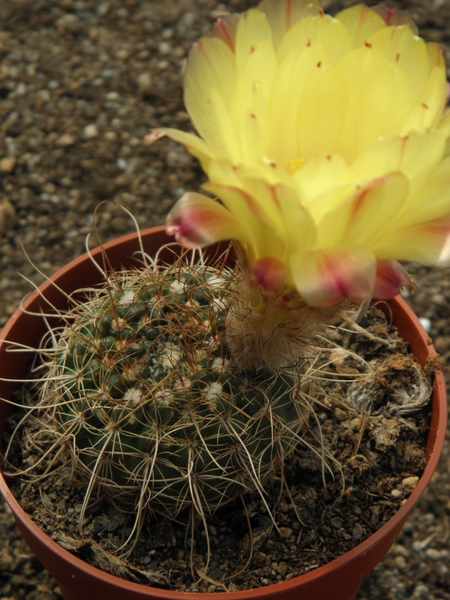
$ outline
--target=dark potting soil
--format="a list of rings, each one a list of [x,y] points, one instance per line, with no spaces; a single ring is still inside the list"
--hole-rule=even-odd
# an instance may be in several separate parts
[[[354,547],[375,531],[392,516],[413,490],[425,464],[425,447],[428,425],[430,388],[427,380],[408,353],[407,346],[379,310],[373,308],[357,326],[351,318],[330,331],[326,352],[312,352],[308,362],[318,368],[318,359],[322,364],[316,375],[322,379],[322,392],[315,405],[316,421],[311,418],[305,441],[287,461],[283,475],[273,480],[267,488],[265,501],[273,513],[274,521],[260,497],[247,495],[223,507],[207,520],[208,534],[198,516],[191,522],[192,513],[179,515],[178,522],[156,517],[148,518],[133,549],[126,555],[117,551],[130,534],[132,521],[128,515],[117,510],[100,496],[86,512],[80,530],[80,514],[83,501],[83,484],[66,465],[36,484],[18,477],[12,488],[23,507],[46,533],[65,548],[89,563],[127,579],[154,586],[187,591],[228,591],[263,586],[289,579],[319,567]],[[36,448],[25,452],[19,444],[12,460],[20,468],[37,462]],[[316,448],[319,437],[324,440],[324,450],[330,457],[325,464],[309,446]],[[209,566],[205,569],[209,545],[210,550]],[[9,424],[14,425],[20,415],[15,415]],[[40,466],[43,472],[50,462]]]

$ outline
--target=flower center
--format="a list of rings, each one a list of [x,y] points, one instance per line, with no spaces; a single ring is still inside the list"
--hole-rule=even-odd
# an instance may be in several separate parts
[[[293,173],[302,167],[306,161],[306,159],[302,158],[295,158],[290,160],[290,173]]]

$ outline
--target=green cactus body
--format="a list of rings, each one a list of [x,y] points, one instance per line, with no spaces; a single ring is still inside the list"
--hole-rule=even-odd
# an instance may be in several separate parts
[[[234,276],[228,270],[179,265],[170,267],[152,268],[114,274],[103,287],[92,292],[88,301],[76,305],[66,326],[48,354],[48,376],[41,397],[41,406],[52,418],[54,428],[71,443],[76,469],[92,482],[91,488],[104,491],[119,509],[134,511],[137,505],[174,518],[184,509],[192,506],[202,515],[211,513],[223,504],[246,492],[264,493],[264,485],[281,470],[284,459],[294,449],[308,412],[299,389],[299,366],[275,373],[262,370],[251,373],[239,371],[224,341],[224,324],[234,288]]]

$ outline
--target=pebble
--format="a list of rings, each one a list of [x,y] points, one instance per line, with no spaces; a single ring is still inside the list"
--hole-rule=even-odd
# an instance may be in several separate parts
[[[140,93],[146,95],[150,94],[153,88],[153,81],[151,75],[146,72],[142,72],[137,78],[137,86]]]
[[[212,579],[218,581],[223,577],[224,573],[222,569],[215,567],[212,567],[208,573],[208,576]]]
[[[128,231],[129,229],[130,224],[130,220],[128,218],[124,217],[116,217],[112,219],[111,220],[109,224],[111,230],[117,233],[124,233]]]
[[[14,94],[18,96],[23,96],[27,94],[28,89],[27,85],[23,82],[19,82],[14,91]]]
[[[419,552],[420,552],[426,549],[429,544],[431,543],[436,536],[437,535],[433,534],[432,535],[422,540],[417,540],[413,542],[412,546],[414,551]]]
[[[104,2],[97,7],[97,12],[100,17],[105,17],[108,13],[110,10],[110,2]]]
[[[400,555],[406,558],[410,558],[410,552],[404,545],[400,544],[395,544],[392,548],[392,553]]]
[[[277,573],[283,577],[283,575],[284,577],[289,569],[289,568],[286,562],[282,561],[276,566],[276,568],[275,569]]]
[[[433,343],[435,348],[438,353],[443,353],[447,352],[449,347],[450,347],[450,336],[448,335],[439,335],[437,336],[433,336]]]
[[[412,599],[421,598],[425,598],[423,597],[429,596],[429,588],[425,585],[424,585],[420,583],[414,588]]]
[[[361,420],[358,416],[350,421],[350,429],[353,431],[359,431],[361,424]]]
[[[401,486],[410,492],[415,489],[419,480],[419,476],[413,476],[405,478],[401,481]]]
[[[16,158],[12,157],[5,157],[0,160],[0,172],[6,174],[12,173],[14,170],[16,163]]]
[[[165,55],[170,54],[172,51],[172,45],[168,42],[164,42],[166,41],[162,42],[158,45],[158,50],[160,54]]]
[[[90,139],[94,138],[98,136],[98,129],[96,125],[94,124],[88,124],[90,125],[86,125],[83,129],[83,137],[86,139]]]
[[[423,327],[427,333],[430,333],[432,328],[432,323],[430,319],[425,317],[419,317],[419,320]]]
[[[14,208],[9,199],[6,197],[0,200],[0,234],[4,234],[13,224],[17,220],[16,212]]]
[[[294,531],[290,528],[286,527],[280,527],[279,530],[280,535],[284,538],[288,538],[293,532]]]
[[[69,134],[64,134],[58,138],[56,142],[56,145],[62,147],[67,147],[72,145],[76,143],[76,138],[73,136]]]
[[[432,298],[432,303],[438,305],[440,304],[441,305],[446,303],[446,299],[444,295],[440,293],[438,294],[434,294]]]
[[[360,539],[364,532],[364,531],[360,524],[358,523],[353,527],[352,532],[352,537],[355,539]]]
[[[398,568],[403,569],[407,564],[405,557],[399,555],[395,557],[395,562]]]
[[[61,32],[68,32],[73,34],[77,34],[81,31],[82,27],[81,23],[78,17],[74,14],[66,14],[57,20],[56,24],[58,28]]]
[[[334,414],[339,421],[341,421],[341,422],[346,420],[348,416],[348,413],[339,408],[337,408],[334,410]]]
[[[105,132],[104,137],[106,140],[111,141],[116,141],[118,137],[116,133],[113,131],[107,131],[109,132]]]
[[[425,555],[435,561],[440,560],[449,556],[449,551],[447,550],[439,550],[432,548],[427,548],[425,552]]]
[[[336,517],[336,518],[331,519],[331,523],[334,528],[338,529],[342,527],[343,523],[342,519]]]

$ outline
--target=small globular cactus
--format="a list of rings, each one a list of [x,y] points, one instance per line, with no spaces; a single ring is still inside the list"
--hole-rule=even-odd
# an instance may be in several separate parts
[[[300,367],[295,365],[275,373],[262,369],[252,373],[243,372],[233,360],[225,340],[224,326],[236,281],[236,274],[227,269],[178,262],[173,266],[151,267],[112,274],[103,286],[91,292],[88,301],[75,304],[59,337],[44,351],[47,373],[40,394],[40,408],[57,438],[71,448],[72,466],[88,482],[85,509],[94,491],[105,493],[119,509],[137,513],[140,521],[145,512],[156,512],[174,518],[189,506],[204,518],[225,503],[247,492],[264,494],[264,485],[282,470],[283,460],[296,447],[301,429],[308,417],[308,406],[299,385]]]

